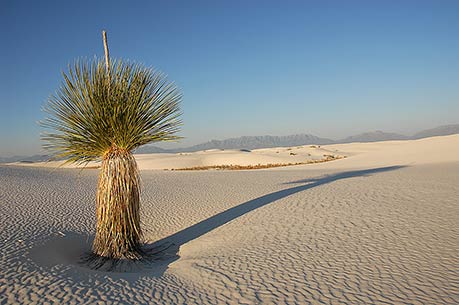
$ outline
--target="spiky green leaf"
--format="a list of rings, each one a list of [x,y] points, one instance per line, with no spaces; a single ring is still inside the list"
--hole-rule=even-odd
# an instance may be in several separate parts
[[[56,157],[66,159],[70,162],[81,163],[98,160],[112,147],[117,147],[127,151],[131,151],[142,145],[153,142],[175,140],[179,138],[176,134],[181,124],[179,106],[182,96],[180,92],[174,84],[168,81],[164,74],[134,63],[127,63],[119,60],[111,62],[111,74],[108,75],[103,60],[84,61],[76,61],[74,65],[70,66],[67,73],[63,73],[63,81],[55,95],[51,96],[45,108],[48,116],[41,124],[48,131],[41,137],[45,142],[44,147],[53,152]]]

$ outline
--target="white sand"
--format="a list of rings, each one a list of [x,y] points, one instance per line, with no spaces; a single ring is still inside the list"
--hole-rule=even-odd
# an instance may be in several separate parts
[[[190,168],[205,166],[228,165],[240,165],[244,166],[251,165],[256,165],[300,163],[316,160],[324,160],[328,154],[338,157],[342,156],[336,151],[331,151],[321,146],[311,145],[303,145],[305,146],[272,148],[251,150],[224,150],[216,149],[203,151],[183,153],[135,154],[140,170],[164,170]],[[64,168],[87,167],[95,167],[101,164],[96,162],[91,162],[87,165],[76,166],[75,164],[66,164],[62,161],[53,161],[51,162],[31,162],[23,163],[17,162],[10,165],[14,165],[40,167],[49,167],[53,168],[58,167]]]
[[[354,168],[372,166],[380,166],[396,164],[401,165],[425,164],[450,162],[458,160],[459,148],[459,135],[435,137],[417,140],[403,141],[390,141],[366,143],[356,143],[318,146],[320,145],[306,145],[302,146],[259,149],[250,151],[234,150],[209,150],[189,153],[161,154],[137,154],[136,159],[141,170],[159,170],[188,168],[204,166],[227,165],[255,165],[299,163],[315,160],[324,160],[328,154],[338,157],[350,157],[349,160],[343,160],[333,161],[333,164],[322,164],[314,166],[320,168]],[[53,162],[15,163],[11,165],[39,167],[62,168],[75,168],[76,165],[55,161]],[[94,167],[100,164],[93,162],[85,166]],[[309,169],[312,165],[307,165]]]
[[[188,172],[143,170],[143,221],[150,247],[161,250],[156,262],[132,273],[114,273],[89,270],[77,263],[78,255],[86,249],[95,225],[94,204],[97,170],[58,169],[6,166],[0,167],[0,304],[176,304],[459,304],[459,135],[411,141],[332,145],[321,148],[346,154],[348,158],[326,163],[250,171],[196,171]],[[140,168],[161,168],[156,163],[147,157],[139,156]],[[226,155],[218,163],[242,152],[207,152],[202,155]],[[271,158],[273,149],[267,149],[267,155]]]

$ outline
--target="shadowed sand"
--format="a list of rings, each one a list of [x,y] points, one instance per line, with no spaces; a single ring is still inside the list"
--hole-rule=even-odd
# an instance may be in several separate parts
[[[448,136],[406,142],[355,143],[326,149],[338,149],[348,154],[348,158],[325,163],[254,171],[198,171],[184,172],[143,170],[142,217],[148,249],[155,252],[151,261],[133,266],[126,265],[125,272],[94,271],[79,263],[81,255],[90,249],[95,223],[95,190],[98,170],[85,170],[0,166],[0,300],[1,304],[179,304],[457,304],[459,300],[459,202],[459,136]]]
[[[165,259],[170,263],[179,258],[178,254],[180,246],[205,234],[243,215],[273,202],[294,194],[303,191],[325,184],[331,183],[337,180],[355,177],[362,177],[387,171],[396,170],[403,167],[401,166],[386,167],[364,170],[344,172],[330,175],[324,177],[300,180],[286,183],[287,184],[301,184],[301,185],[279,191],[262,196],[241,204],[211,217],[194,225],[145,247],[154,252],[159,260]]]

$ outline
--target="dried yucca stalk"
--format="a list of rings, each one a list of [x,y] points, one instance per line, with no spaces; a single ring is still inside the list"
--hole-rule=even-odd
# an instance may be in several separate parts
[[[140,226],[140,178],[139,173],[135,159],[131,153],[114,146],[103,157],[102,164],[100,172],[96,199],[97,205],[97,227],[95,239],[93,245],[94,254],[104,257],[117,258],[137,259],[141,257],[140,243],[142,236],[142,232]]]
[[[55,157],[64,158],[69,162],[82,163],[93,161],[102,161],[96,198],[97,214],[96,236],[93,245],[93,252],[96,257],[111,259],[137,259],[141,257],[142,231],[140,227],[140,177],[136,162],[132,152],[139,146],[153,142],[178,139],[174,134],[178,131],[181,124],[179,106],[181,94],[174,84],[168,82],[163,74],[136,64],[108,60],[108,48],[106,47],[105,66],[104,60],[84,61],[77,61],[74,66],[69,66],[69,72],[63,74],[64,81],[55,95],[50,98],[45,110],[49,117],[41,123],[44,127],[52,130],[41,137],[46,143],[44,147],[53,152]]]

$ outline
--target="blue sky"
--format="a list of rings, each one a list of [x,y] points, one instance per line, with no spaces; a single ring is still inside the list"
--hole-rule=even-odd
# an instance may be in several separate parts
[[[182,107],[184,123],[181,143],[161,145],[165,147],[191,145],[209,140],[248,135],[311,133],[323,137],[338,138],[370,130],[380,130],[409,134],[425,128],[459,122],[459,1],[151,1],[1,1],[0,14],[0,65],[0,156],[23,155],[40,153],[40,129],[36,122],[43,118],[42,106],[59,85],[62,71],[77,58],[103,56],[101,29],[107,29],[111,56],[133,60],[162,70],[182,89],[184,96]]]

